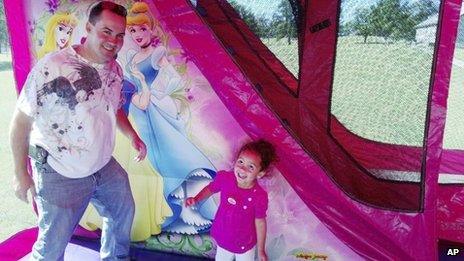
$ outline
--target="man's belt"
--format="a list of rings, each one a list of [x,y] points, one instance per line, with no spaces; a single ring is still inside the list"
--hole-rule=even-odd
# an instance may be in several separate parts
[[[38,162],[42,164],[44,164],[47,162],[47,158],[49,153],[43,148],[41,146],[35,145],[30,145],[29,148],[28,155],[33,159]]]

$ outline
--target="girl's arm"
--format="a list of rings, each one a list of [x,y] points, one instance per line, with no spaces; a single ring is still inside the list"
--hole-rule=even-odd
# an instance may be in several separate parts
[[[256,230],[257,236],[258,261],[268,261],[267,256],[265,250],[266,230],[266,219],[264,218],[256,218],[255,221]]]
[[[203,200],[209,197],[213,194],[211,190],[209,189],[209,185],[207,185],[194,197],[190,197],[186,199],[185,203],[186,207],[188,207],[194,205]]]

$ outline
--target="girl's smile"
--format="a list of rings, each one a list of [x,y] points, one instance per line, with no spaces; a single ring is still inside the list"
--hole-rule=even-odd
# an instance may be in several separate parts
[[[252,151],[246,150],[241,152],[234,166],[234,173],[237,181],[237,185],[241,188],[245,188],[245,189],[253,187],[255,183],[257,178],[261,177],[265,173],[261,171],[261,159],[259,155]]]

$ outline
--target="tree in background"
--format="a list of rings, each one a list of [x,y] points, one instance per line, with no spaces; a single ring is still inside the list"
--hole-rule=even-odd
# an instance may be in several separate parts
[[[234,1],[231,1],[230,3],[238,13],[242,19],[248,26],[258,37],[263,38],[261,37],[266,37],[266,18],[262,17],[257,18],[254,13],[245,7],[239,4]]]
[[[7,48],[8,44],[8,34],[6,25],[6,21],[3,3],[3,1],[0,1],[0,52],[1,54],[2,50]]]
[[[439,6],[432,0],[422,0],[416,2],[412,4],[412,14],[414,18],[414,20],[418,22],[419,23],[426,20],[427,18],[433,14],[438,14],[439,8]]]
[[[410,4],[401,0],[380,0],[374,5],[368,8],[358,10],[355,14],[355,18],[344,26],[349,26],[351,30],[364,37],[364,42],[366,42],[368,36],[375,36],[384,38],[386,40],[400,40],[413,41],[415,38],[415,28],[418,24],[426,19],[431,15],[438,12],[438,8],[432,0],[428,0],[418,1]]]
[[[370,21],[370,16],[371,10],[369,9],[363,9],[359,10],[353,22],[349,22],[345,27],[348,28],[352,28],[352,31],[356,32],[359,36],[360,35],[364,37],[364,43],[368,42],[367,41],[367,37],[372,35],[373,33],[373,26],[371,22]]]
[[[230,1],[231,4],[241,17],[246,23],[249,27],[258,37],[263,38],[277,38],[278,41],[283,38],[287,38],[287,43],[291,45],[291,40],[297,38],[297,27],[294,15],[292,11],[292,8],[288,0],[281,0],[276,13],[272,18],[265,17],[264,15],[260,16],[243,6],[239,4],[234,1]]]
[[[415,24],[412,18],[410,7],[403,1],[399,0],[382,0],[373,8],[370,14],[370,21],[372,24],[373,34],[387,39],[397,40],[402,39],[409,40],[413,40],[415,33],[414,28]]]
[[[295,17],[292,11],[292,8],[288,0],[281,0],[281,1],[278,7],[278,11],[276,15],[274,15],[273,20],[271,24],[271,28],[275,31],[275,37],[279,40],[286,37],[289,45],[291,44],[291,39],[297,38],[297,26],[296,22]]]

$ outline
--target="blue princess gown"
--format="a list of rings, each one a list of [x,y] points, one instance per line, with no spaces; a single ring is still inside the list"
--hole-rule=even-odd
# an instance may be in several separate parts
[[[169,95],[181,88],[179,84],[175,83],[162,90],[156,90],[156,86],[152,85],[162,71],[158,66],[158,61],[164,56],[165,48],[159,47],[146,59],[136,65],[137,69],[143,74],[147,85],[152,93],[151,101],[144,111],[133,104],[129,105],[128,110],[134,121],[139,134],[147,147],[147,156],[154,169],[163,177],[164,189],[164,196],[174,215],[166,219],[162,226],[163,231],[187,234],[195,234],[209,229],[217,208],[216,204],[211,197],[196,208],[186,208],[184,204],[184,198],[194,196],[214,178],[216,172],[214,167],[206,157],[187,137],[185,129],[185,123],[178,114],[172,114],[172,108],[163,108],[164,102],[157,103],[157,96],[169,103],[169,99],[173,99]],[[137,93],[142,91],[140,80],[130,74],[130,79],[137,88]],[[128,53],[128,64],[131,64],[135,53]],[[131,98],[126,95],[127,102]]]

